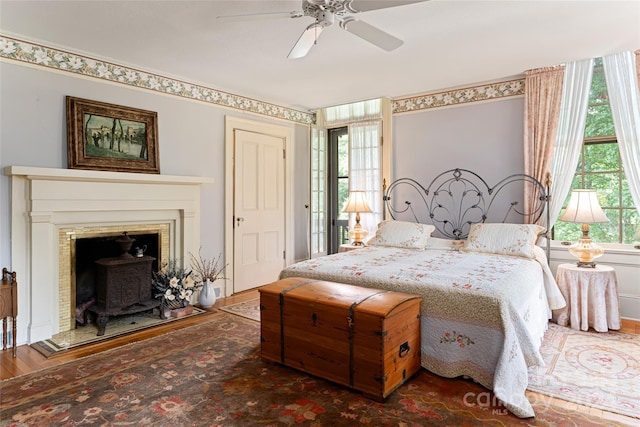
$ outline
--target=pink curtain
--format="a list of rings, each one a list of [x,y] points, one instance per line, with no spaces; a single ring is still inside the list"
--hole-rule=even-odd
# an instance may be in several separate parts
[[[525,71],[524,146],[524,173],[533,176],[545,185],[550,173],[555,146],[561,103],[564,74],[565,66],[556,66]],[[536,204],[531,186],[525,184],[524,195],[524,210],[529,213],[532,207]]]

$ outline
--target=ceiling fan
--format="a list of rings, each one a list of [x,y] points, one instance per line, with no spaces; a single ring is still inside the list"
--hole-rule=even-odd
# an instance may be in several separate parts
[[[302,11],[255,13],[218,16],[217,19],[226,20],[244,20],[282,18],[300,18],[306,16],[312,17],[315,21],[305,29],[289,53],[288,58],[292,59],[304,57],[316,43],[323,30],[338,21],[341,28],[361,38],[386,51],[391,51],[401,46],[403,41],[365,22],[354,18],[350,15],[368,11],[399,6],[421,2],[427,0],[302,0]]]

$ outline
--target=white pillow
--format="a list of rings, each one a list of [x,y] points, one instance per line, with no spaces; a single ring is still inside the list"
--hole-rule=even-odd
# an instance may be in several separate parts
[[[495,224],[479,223],[471,225],[467,240],[463,247],[459,250],[463,252],[492,253],[523,257],[531,259],[535,257],[534,248],[540,233],[544,231],[543,227],[533,224]]]
[[[374,237],[366,243],[370,246],[387,246],[414,249],[424,249],[427,242],[431,234],[435,229],[434,225],[391,220],[387,220],[380,223]]]
[[[465,241],[459,240],[455,240],[439,238],[431,236],[427,242],[426,249],[439,250],[457,251],[461,248]]]

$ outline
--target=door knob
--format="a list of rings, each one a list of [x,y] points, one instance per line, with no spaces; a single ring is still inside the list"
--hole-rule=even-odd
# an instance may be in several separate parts
[[[239,227],[241,222],[245,221],[244,220],[244,218],[242,217],[238,217],[236,218],[237,224],[238,228]]]

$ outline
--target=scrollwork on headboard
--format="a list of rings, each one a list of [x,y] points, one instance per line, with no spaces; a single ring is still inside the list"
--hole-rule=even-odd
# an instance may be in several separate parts
[[[457,168],[443,172],[434,178],[426,188],[414,179],[402,178],[391,183],[384,191],[385,219],[389,215],[394,219],[433,224],[442,237],[459,240],[467,237],[471,224],[485,222],[507,222],[534,223],[539,220],[543,213],[548,212],[549,193],[547,188],[532,176],[523,174],[511,175],[491,187],[477,174],[471,171]],[[528,184],[534,199],[525,213],[523,200],[524,188]]]

